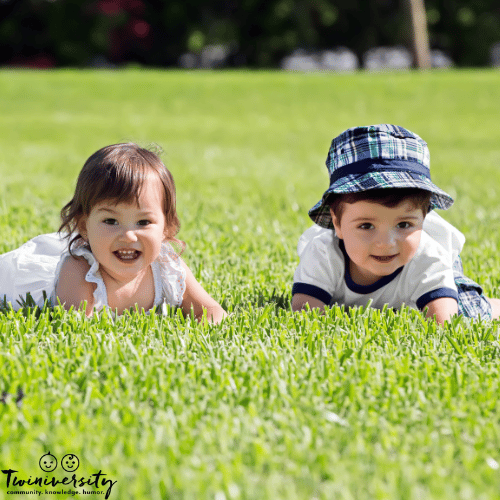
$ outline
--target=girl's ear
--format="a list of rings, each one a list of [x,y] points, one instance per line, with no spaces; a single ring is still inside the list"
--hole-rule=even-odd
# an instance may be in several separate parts
[[[335,215],[333,210],[330,207],[330,213],[335,230],[336,235],[339,239],[343,239],[340,227],[340,222]]]
[[[78,220],[76,228],[83,239],[87,242],[88,242],[86,226],[87,219],[84,215]]]

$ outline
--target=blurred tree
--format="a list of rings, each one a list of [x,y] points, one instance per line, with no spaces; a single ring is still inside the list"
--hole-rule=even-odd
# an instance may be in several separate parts
[[[427,11],[429,26],[430,45],[434,48],[438,48],[448,53],[459,66],[480,66],[489,64],[489,52],[492,45],[500,40],[500,3],[496,0],[427,0]]]
[[[424,0],[406,0],[407,8],[409,15],[412,37],[412,47],[414,56],[415,66],[421,69],[427,69],[431,67],[431,58],[429,44],[429,40],[427,28],[427,21]]]

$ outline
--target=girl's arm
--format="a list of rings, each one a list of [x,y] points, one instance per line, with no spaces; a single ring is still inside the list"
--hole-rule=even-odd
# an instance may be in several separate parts
[[[201,320],[203,316],[203,311],[207,310],[207,319],[215,323],[219,323],[227,314],[221,306],[206,292],[202,286],[196,279],[191,271],[182,259],[181,260],[182,265],[186,273],[186,286],[181,307],[185,315],[191,314],[191,309],[192,309],[197,320]]]
[[[95,285],[86,281],[85,276],[90,268],[89,264],[83,259],[68,256],[64,261],[61,267],[57,285],[56,286],[56,296],[67,310],[73,305],[78,310],[83,302],[87,301],[86,312],[86,316],[91,316],[93,311],[94,299],[93,294]]]
[[[427,309],[426,318],[434,318],[438,323],[443,324],[446,320],[450,320],[451,316],[458,314],[458,306],[457,302],[454,298],[448,297],[442,297],[429,302],[426,306]]]
[[[306,294],[297,293],[292,296],[292,311],[299,311],[306,308],[305,307],[307,303],[311,309],[316,307],[323,310],[326,304],[320,300],[316,298]]]

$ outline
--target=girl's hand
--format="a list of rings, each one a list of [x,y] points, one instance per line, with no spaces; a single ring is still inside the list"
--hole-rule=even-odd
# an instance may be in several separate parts
[[[204,310],[207,311],[206,315],[208,320],[216,324],[220,322],[227,314],[221,306],[206,292],[202,286],[196,279],[191,271],[182,259],[181,260],[182,265],[186,273],[186,286],[181,307],[185,315],[190,315],[192,309],[198,322],[202,320]]]

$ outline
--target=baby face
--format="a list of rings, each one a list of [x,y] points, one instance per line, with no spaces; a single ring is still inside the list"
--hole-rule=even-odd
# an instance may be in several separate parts
[[[354,282],[360,285],[369,285],[392,273],[409,262],[414,256],[419,246],[424,218],[421,208],[416,208],[409,202],[403,202],[395,207],[391,208],[369,201],[359,201],[351,204],[345,203],[341,220],[337,220],[331,209],[331,214],[337,236],[343,240],[346,252],[350,259],[350,274]]]
[[[78,469],[79,465],[79,460],[77,456],[72,454],[68,454],[63,457],[61,461],[61,465],[64,470],[68,472],[73,472]]]
[[[101,272],[106,274],[117,282],[125,283],[129,282],[148,270],[149,266],[159,255],[162,243],[165,239],[167,230],[163,206],[163,188],[160,180],[156,174],[151,173],[144,181],[137,203],[117,203],[113,200],[106,200],[96,204],[92,209],[88,217],[84,218],[79,225],[80,234],[89,242],[93,254],[99,263]]]
[[[48,453],[42,456],[39,461],[40,468],[45,472],[51,472],[56,469],[57,465],[57,460],[55,456],[53,456],[49,451]]]

